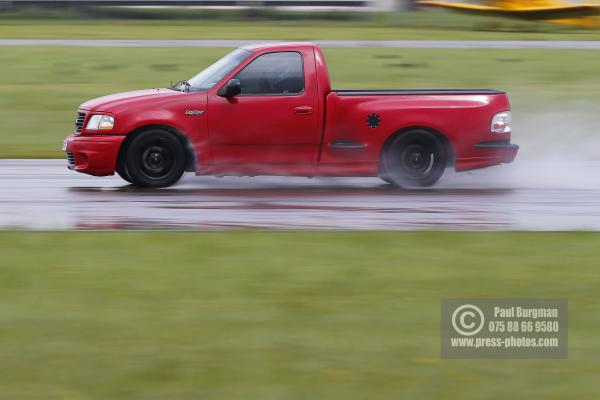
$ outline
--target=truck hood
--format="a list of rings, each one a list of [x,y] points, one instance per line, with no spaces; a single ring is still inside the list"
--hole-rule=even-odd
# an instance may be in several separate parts
[[[80,105],[79,109],[90,111],[113,112],[117,112],[122,108],[126,108],[135,107],[136,103],[147,103],[150,101],[160,100],[161,101],[183,95],[184,93],[164,88],[159,89],[152,89],[133,91],[113,94],[93,99],[86,102]]]

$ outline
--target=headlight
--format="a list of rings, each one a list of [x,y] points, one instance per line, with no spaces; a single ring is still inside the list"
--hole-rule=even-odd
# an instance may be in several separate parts
[[[496,133],[511,133],[511,111],[506,111],[495,114],[493,118],[491,124],[491,132]]]
[[[86,126],[86,130],[109,130],[113,129],[114,125],[114,117],[107,115],[92,115],[89,120]]]

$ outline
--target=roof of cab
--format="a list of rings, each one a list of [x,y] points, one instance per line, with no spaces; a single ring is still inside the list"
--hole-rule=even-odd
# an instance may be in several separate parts
[[[249,44],[240,48],[251,51],[268,49],[269,50],[284,50],[297,49],[303,47],[311,47],[309,48],[319,47],[316,43],[308,42],[270,42],[266,43],[261,43]]]

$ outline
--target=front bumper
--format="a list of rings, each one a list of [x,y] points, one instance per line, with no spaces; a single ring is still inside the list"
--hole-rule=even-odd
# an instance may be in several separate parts
[[[65,146],[63,146],[67,155],[69,169],[96,176],[102,176],[113,175],[115,172],[119,149],[126,136],[120,135],[78,135],[72,134],[65,139]]]
[[[494,141],[477,143],[473,145],[473,150],[469,157],[457,158],[455,167],[457,171],[463,171],[484,168],[496,165],[513,162],[519,150],[519,146],[511,143],[508,141]]]

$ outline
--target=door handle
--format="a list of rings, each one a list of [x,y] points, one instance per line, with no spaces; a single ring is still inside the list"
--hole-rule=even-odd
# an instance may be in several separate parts
[[[295,114],[302,115],[311,115],[312,113],[312,107],[308,106],[299,106],[294,109]]]

